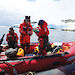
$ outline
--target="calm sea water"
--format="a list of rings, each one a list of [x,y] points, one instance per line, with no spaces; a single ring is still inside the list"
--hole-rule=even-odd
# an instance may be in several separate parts
[[[63,31],[59,29],[60,30],[56,29],[49,29],[50,34],[49,35],[49,42],[62,42],[75,41],[75,32],[71,31]],[[0,26],[0,36],[1,38],[3,34],[7,34],[9,29],[9,27],[7,26]],[[31,42],[38,42],[38,38],[35,34],[34,32],[33,35],[31,37]],[[20,35],[19,37],[20,33],[19,35],[19,29],[18,28],[14,28],[16,33],[17,33],[20,40]],[[6,39],[5,41],[6,35],[4,38],[4,42],[2,43],[6,43]],[[18,40],[18,42],[19,42],[19,41]]]
[[[58,68],[46,71],[35,74],[38,75],[75,75],[75,64],[72,64],[64,66]]]
[[[56,29],[52,30],[54,29],[49,29],[50,34],[49,35],[49,42],[62,42],[75,41],[75,32],[71,31],[64,31]],[[37,75],[72,75],[72,72],[75,72],[75,64],[72,64],[58,68],[46,71],[35,74]],[[7,34],[8,32],[9,27],[7,26],[0,26],[0,36],[1,38],[3,34]],[[33,35],[31,37],[31,42],[38,42],[38,38],[35,34],[34,32]],[[18,38],[20,34],[19,33],[19,29],[17,28],[15,28],[15,32],[18,34]],[[5,39],[6,39],[6,37],[5,35],[3,43],[7,43]],[[73,74],[74,75],[75,75],[75,73]],[[19,39],[20,39],[20,38],[19,37]],[[19,42],[19,41],[18,40],[18,42]]]

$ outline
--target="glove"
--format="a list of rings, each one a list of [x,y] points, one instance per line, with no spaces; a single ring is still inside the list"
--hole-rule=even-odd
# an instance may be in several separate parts
[[[23,30],[26,31],[27,29],[27,27],[23,27]]]
[[[29,26],[29,31],[31,31],[31,28]]]
[[[16,36],[14,36],[14,40],[16,40]]]
[[[38,30],[40,29],[35,28],[33,30],[35,33],[40,31]]]
[[[27,34],[31,36],[32,32],[30,31],[28,31]]]

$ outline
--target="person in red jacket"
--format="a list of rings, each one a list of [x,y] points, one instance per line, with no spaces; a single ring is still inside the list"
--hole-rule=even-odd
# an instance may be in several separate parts
[[[19,29],[20,35],[20,39],[21,47],[25,50],[25,54],[26,54],[30,46],[30,37],[33,33],[32,29],[33,31],[33,29],[30,23],[30,16],[25,16],[24,22],[21,24],[20,23]]]
[[[9,49],[10,48],[16,48],[17,46],[18,40],[18,36],[16,32],[15,34],[13,27],[10,27],[9,30],[9,32],[6,37],[6,41],[7,41]]]
[[[40,54],[42,55],[46,55],[46,50],[48,42],[48,39],[49,31],[47,27],[47,23],[43,20],[41,20],[38,22],[39,28],[38,26],[35,30],[34,28],[34,31],[39,38],[38,41],[39,39],[40,47],[39,46],[40,49]],[[37,31],[36,32],[36,30],[37,30]]]

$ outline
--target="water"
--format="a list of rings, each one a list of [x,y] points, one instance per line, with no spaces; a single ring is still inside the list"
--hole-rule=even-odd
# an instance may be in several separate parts
[[[56,29],[55,30],[49,29],[50,34],[49,35],[49,42],[62,42],[75,41],[75,32],[71,31],[64,31]],[[75,75],[75,64],[72,64],[58,68],[46,71],[35,74],[37,75],[73,75],[71,74]],[[8,28],[10,27],[6,26],[0,26],[0,38],[4,33],[7,34],[8,32]],[[33,35],[31,37],[31,42],[38,42],[38,38],[35,34],[34,32]],[[20,40],[20,36],[19,35],[20,35],[19,30],[18,28],[15,28],[15,31],[18,35],[18,36]],[[5,39],[6,39],[6,37],[5,35],[3,43],[7,43]],[[18,42],[19,42],[19,41],[18,40]]]
[[[75,32],[71,31],[63,31],[59,29],[49,29],[50,34],[49,35],[49,42],[62,42],[75,41]],[[7,34],[8,32],[9,27],[7,26],[0,26],[0,38],[4,33]],[[31,37],[31,42],[38,42],[38,38],[33,31],[33,35]],[[19,38],[20,40],[20,36],[19,29],[18,28],[14,28],[16,33],[17,33]],[[6,39],[5,41],[6,37],[5,35],[3,43],[6,43]],[[19,40],[18,41],[19,43]]]
[[[35,74],[38,75],[75,75],[75,64],[71,64],[69,65],[68,65],[57,68],[50,70],[38,73]]]

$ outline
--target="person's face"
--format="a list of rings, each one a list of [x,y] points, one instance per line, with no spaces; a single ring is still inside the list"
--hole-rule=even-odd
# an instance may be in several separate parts
[[[30,24],[30,20],[28,19],[24,22],[28,25]]]
[[[10,31],[8,32],[12,34],[14,33],[14,30]]]
[[[37,25],[41,28],[43,26]]]

